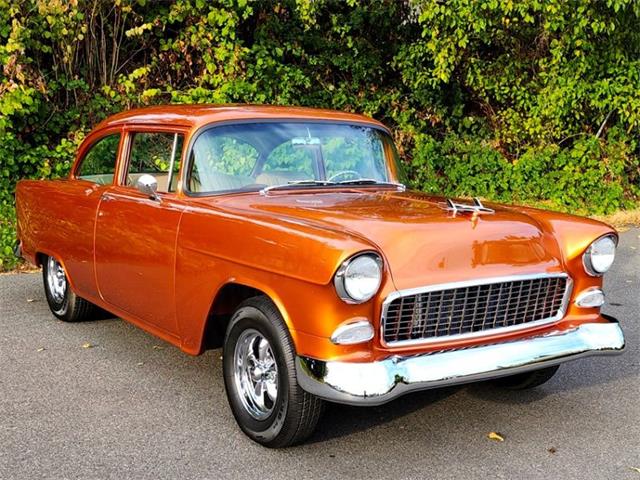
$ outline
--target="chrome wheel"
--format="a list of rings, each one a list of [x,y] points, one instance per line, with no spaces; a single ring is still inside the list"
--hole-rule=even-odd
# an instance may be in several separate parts
[[[49,292],[51,296],[56,303],[61,303],[64,299],[67,287],[67,279],[62,265],[53,257],[48,257],[47,266],[47,283]]]
[[[246,329],[239,337],[234,350],[234,382],[241,401],[247,412],[256,420],[263,420],[269,417],[275,408],[278,392],[278,369],[272,349],[268,341],[261,333],[254,329]]]

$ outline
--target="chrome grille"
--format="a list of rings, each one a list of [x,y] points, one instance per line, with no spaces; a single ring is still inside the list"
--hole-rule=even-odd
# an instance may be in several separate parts
[[[508,279],[495,279],[471,284],[467,282],[401,292],[386,301],[383,309],[382,332],[384,343],[391,345],[406,343],[435,341],[463,336],[472,336],[495,333],[497,329],[517,329],[557,320],[562,316],[570,286],[570,279],[565,275],[546,275],[533,277],[512,277]]]

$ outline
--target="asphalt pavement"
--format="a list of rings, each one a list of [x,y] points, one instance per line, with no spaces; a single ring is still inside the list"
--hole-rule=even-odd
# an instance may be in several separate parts
[[[616,262],[605,283],[608,304],[603,311],[620,319],[627,339],[627,348],[622,356],[588,358],[565,364],[550,382],[532,391],[508,392],[486,383],[415,393],[380,407],[363,408],[329,405],[317,431],[305,445],[283,450],[268,450],[248,440],[236,426],[225,397],[219,349],[194,358],[116,318],[69,325],[55,319],[48,310],[39,273],[0,275],[0,479],[72,478],[87,479],[197,479],[304,479],[308,478],[353,479],[501,478],[510,479],[640,479],[640,229],[623,232]],[[505,441],[487,439],[488,432],[498,432]]]

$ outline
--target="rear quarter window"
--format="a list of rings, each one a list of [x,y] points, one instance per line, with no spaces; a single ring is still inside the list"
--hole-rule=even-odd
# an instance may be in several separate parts
[[[80,179],[103,185],[109,185],[113,183],[114,176],[116,168],[117,156],[121,135],[119,134],[111,134],[101,138],[94,143],[84,155],[76,172],[76,177]]]

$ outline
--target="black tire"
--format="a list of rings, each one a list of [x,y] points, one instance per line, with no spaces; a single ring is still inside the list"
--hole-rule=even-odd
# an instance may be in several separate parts
[[[261,296],[246,300],[238,308],[230,320],[226,333],[223,354],[223,369],[226,392],[232,412],[238,424],[245,434],[257,443],[270,448],[278,448],[290,446],[302,442],[313,432],[322,413],[324,402],[303,390],[297,382],[295,366],[295,351],[287,328],[276,306],[266,297]],[[238,340],[251,333],[255,332],[268,341],[269,349],[277,366],[277,395],[271,405],[272,413],[264,413],[267,417],[263,419],[255,419],[243,402],[236,377],[235,357]]]
[[[51,268],[59,265],[56,259],[52,257],[44,256],[42,262],[42,267],[44,288],[47,301],[51,311],[58,319],[67,322],[78,322],[96,317],[102,310],[93,304],[75,294],[70,287],[66,273],[62,270],[61,282],[65,284],[63,295],[54,293],[47,279]],[[55,266],[51,265],[50,258],[55,262]]]
[[[515,375],[499,378],[494,380],[493,383],[500,387],[512,390],[524,390],[537,387],[545,383],[551,379],[559,369],[558,365],[554,366]]]

